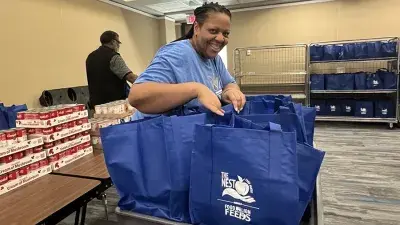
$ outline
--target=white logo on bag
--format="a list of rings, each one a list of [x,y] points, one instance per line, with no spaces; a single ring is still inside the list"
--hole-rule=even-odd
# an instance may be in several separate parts
[[[347,113],[351,112],[351,106],[346,106],[346,112],[349,112]]]
[[[317,112],[321,111],[320,110],[320,106],[318,105],[315,106]]]
[[[373,85],[374,87],[379,85],[379,81],[377,80],[373,80]]]
[[[361,108],[360,112],[361,110],[361,114],[365,115],[367,113],[367,109],[365,108]]]
[[[250,181],[241,177],[242,176],[237,176],[237,180],[229,178],[229,174],[221,171],[221,184],[223,189],[222,193],[222,197],[229,196],[242,202],[233,201],[229,201],[221,199],[217,200],[232,204],[225,204],[225,215],[240,219],[249,222],[251,221],[251,210],[247,208],[256,209],[260,209],[243,203],[251,204],[257,201],[249,194],[253,194],[253,188]]]
[[[336,110],[336,106],[335,105],[331,105],[330,108],[332,112],[335,112]]]
[[[383,115],[387,115],[388,111],[387,109],[382,109],[382,113]]]

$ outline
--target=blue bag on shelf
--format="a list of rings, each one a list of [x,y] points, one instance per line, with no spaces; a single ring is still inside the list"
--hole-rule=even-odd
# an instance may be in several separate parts
[[[368,49],[368,58],[380,58],[382,56],[381,51],[381,42],[379,41],[375,41],[373,42],[369,42],[367,43]]]
[[[326,90],[354,90],[354,74],[331,74],[325,76],[326,78]]]
[[[397,76],[394,72],[390,72],[386,69],[384,68],[382,69],[378,69],[376,73],[380,79],[383,83],[383,89],[387,89],[396,90],[397,88]]]
[[[336,55],[337,60],[344,60],[345,58],[345,48],[343,44],[337,44],[339,45],[335,45],[335,49]]]
[[[326,100],[326,107],[328,112],[327,115],[332,116],[340,116],[341,112],[341,105],[339,101],[335,99],[333,100]]]
[[[348,44],[343,44],[343,59],[354,59],[355,57],[355,44],[353,43],[346,43]]]
[[[334,74],[327,74],[323,77],[325,77],[325,84],[326,90],[340,90],[341,86],[341,84],[340,77],[338,75]]]
[[[367,78],[366,83],[367,89],[383,89],[383,83],[379,76],[375,73],[369,73],[368,75],[367,73]]]
[[[311,74],[310,79],[311,77],[311,90],[325,90],[325,78],[323,74]]]
[[[311,61],[321,61],[324,57],[324,47],[320,45],[311,45],[310,48],[310,55]]]
[[[395,40],[391,40],[387,41],[382,41],[381,48],[382,56],[385,57],[397,57],[398,53],[397,52],[397,41]]]
[[[324,45],[323,47],[324,51],[323,58],[324,61],[336,60],[338,59],[336,50],[337,50],[336,46],[334,45]]]
[[[366,90],[367,88],[367,74],[364,72],[357,72],[359,73],[354,73],[355,86],[355,90]]]
[[[326,106],[326,101],[321,99],[311,99],[311,101],[310,105],[316,109],[316,114],[319,115],[328,115],[327,109]]]
[[[395,118],[395,105],[390,101],[386,101],[382,100],[384,101],[376,101],[374,105],[375,108],[374,115],[377,118]]]
[[[343,99],[345,100],[341,100],[341,115],[344,116],[354,116],[355,114],[355,101],[351,99]]]
[[[276,131],[268,131],[216,126],[198,125],[195,131],[195,149],[192,155],[190,193],[190,211],[193,224],[208,224],[219,225],[228,224],[232,225],[248,223],[257,224],[294,224],[298,223],[299,190],[297,185],[298,169],[297,163],[295,134]]]
[[[367,43],[355,43],[354,46],[355,55],[355,59],[363,59],[368,58],[368,47]]]
[[[372,101],[356,101],[355,116],[356,117],[373,118],[374,116],[374,105]]]

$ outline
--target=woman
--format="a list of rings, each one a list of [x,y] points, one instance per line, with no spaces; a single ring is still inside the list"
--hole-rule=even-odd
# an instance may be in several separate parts
[[[156,114],[162,114],[182,105],[189,108],[202,105],[211,111],[219,115],[225,114],[221,107],[221,100],[226,103],[232,103],[236,111],[240,111],[243,107],[245,103],[245,97],[236,83],[233,78],[226,69],[221,59],[218,54],[228,42],[230,30],[231,14],[229,10],[217,3],[206,3],[194,11],[196,19],[190,31],[182,38],[161,48],[156,55],[149,67],[139,77],[132,86],[129,96],[129,103],[138,110],[133,117],[133,119],[139,119]]]

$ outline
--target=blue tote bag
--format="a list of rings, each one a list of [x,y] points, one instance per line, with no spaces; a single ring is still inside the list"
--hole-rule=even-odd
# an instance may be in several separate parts
[[[296,146],[295,134],[276,131],[255,130],[213,125],[197,125],[195,131],[195,149],[192,155],[190,190],[190,211],[193,224],[223,225],[248,224],[263,225],[267,224],[282,225],[299,224],[298,210],[299,204],[297,179],[298,175],[297,169]]]
[[[298,176],[299,196],[298,215],[300,219],[304,212],[309,202],[311,201],[313,192],[315,188],[316,181],[325,153],[312,147],[312,144],[307,144],[302,142],[298,142],[296,147],[298,163]],[[315,108],[303,107],[304,117],[305,123],[311,133],[307,134],[308,142],[313,143],[314,127],[316,112]],[[271,125],[271,119],[276,119],[277,115],[273,115],[275,118],[270,115],[250,115],[248,116],[240,116],[248,119],[260,125],[261,126],[270,123]],[[276,120],[272,122],[285,123],[282,127],[286,127],[287,131],[295,131],[297,127],[285,125],[286,123],[290,123],[292,122],[287,122],[289,118],[287,113],[287,115],[281,115],[280,121]]]
[[[168,117],[164,116],[122,124],[101,129],[101,136],[104,150],[106,165],[117,190],[121,198],[118,204],[121,209],[180,222],[191,222],[188,210],[189,182],[191,153],[193,148],[194,128],[195,124],[203,124],[213,118],[204,113],[181,117],[174,116]],[[222,117],[219,122],[221,122],[226,117]],[[228,118],[226,123],[230,123]]]

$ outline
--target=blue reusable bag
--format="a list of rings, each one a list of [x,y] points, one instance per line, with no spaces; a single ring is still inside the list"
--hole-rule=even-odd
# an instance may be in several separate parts
[[[366,75],[368,76],[367,77],[366,82],[367,89],[383,89],[383,83],[380,77],[375,73],[370,73]]]
[[[224,225],[249,224],[262,225],[269,224],[290,225],[299,223],[299,192],[297,182],[298,177],[295,134],[276,131],[269,131],[216,126],[198,125],[195,132],[195,150],[192,155],[190,194],[190,211],[193,224]]]
[[[325,76],[322,74],[312,74],[310,75],[311,81],[311,90],[325,90]]]
[[[368,42],[367,44],[368,54],[368,58],[380,58],[382,56],[381,51],[381,42],[379,41],[376,41],[372,42]]]
[[[337,49],[335,45],[325,45],[324,48],[324,52],[323,59],[324,61],[337,60],[338,58]]]
[[[384,41],[382,41],[382,47],[381,45],[382,55],[384,57],[397,57],[397,41],[395,38],[394,40]]]
[[[354,74],[331,74],[325,76],[326,78],[326,89],[329,90],[353,90],[354,88]]]
[[[311,61],[321,61],[324,57],[324,46],[318,45],[311,45],[310,48],[310,55]]]
[[[204,124],[208,119],[206,114],[197,114],[195,115],[178,117],[174,116],[169,117],[161,116],[145,120],[140,120],[101,129],[101,135],[107,167],[114,184],[121,198],[118,204],[121,209],[180,222],[191,222],[188,210],[188,199],[191,151],[193,147],[194,129],[195,124]]]
[[[16,127],[17,113],[22,111],[26,111],[28,109],[27,108],[26,104],[20,105],[14,105],[7,107],[6,107],[2,104],[0,107],[0,130],[3,129],[7,129],[14,128]]]
[[[337,60],[341,60],[345,59],[345,57],[344,52],[345,54],[345,48],[343,44],[338,44],[334,46],[336,47],[335,48],[336,56]]]
[[[308,204],[312,199],[312,195],[314,191],[317,177],[321,167],[325,153],[325,152],[318,150],[307,144],[297,143],[296,149],[297,153],[298,167],[298,175],[299,197],[299,216],[303,215],[306,208]]]
[[[322,115],[320,116],[326,115],[328,114],[326,106],[326,101],[323,99],[311,99],[310,105],[315,108],[317,116],[318,115]]]
[[[380,100],[382,101],[376,101],[374,104],[375,109],[374,113],[374,117],[379,118],[394,118],[395,116],[395,104],[394,104],[390,101]]]
[[[397,75],[393,72],[389,72],[387,69],[383,68],[378,70],[377,71],[376,73],[380,79],[383,83],[383,89],[387,89],[396,90],[397,88]]]
[[[343,59],[354,59],[355,57],[355,44],[353,43],[348,43],[343,45]]]
[[[358,59],[363,59],[368,58],[368,47],[367,43],[363,42],[365,43],[355,43],[354,46],[355,58]]]
[[[367,74],[364,72],[357,72],[359,73],[354,73],[354,86],[355,90],[366,90],[367,88],[367,83],[366,85],[367,79]]]

